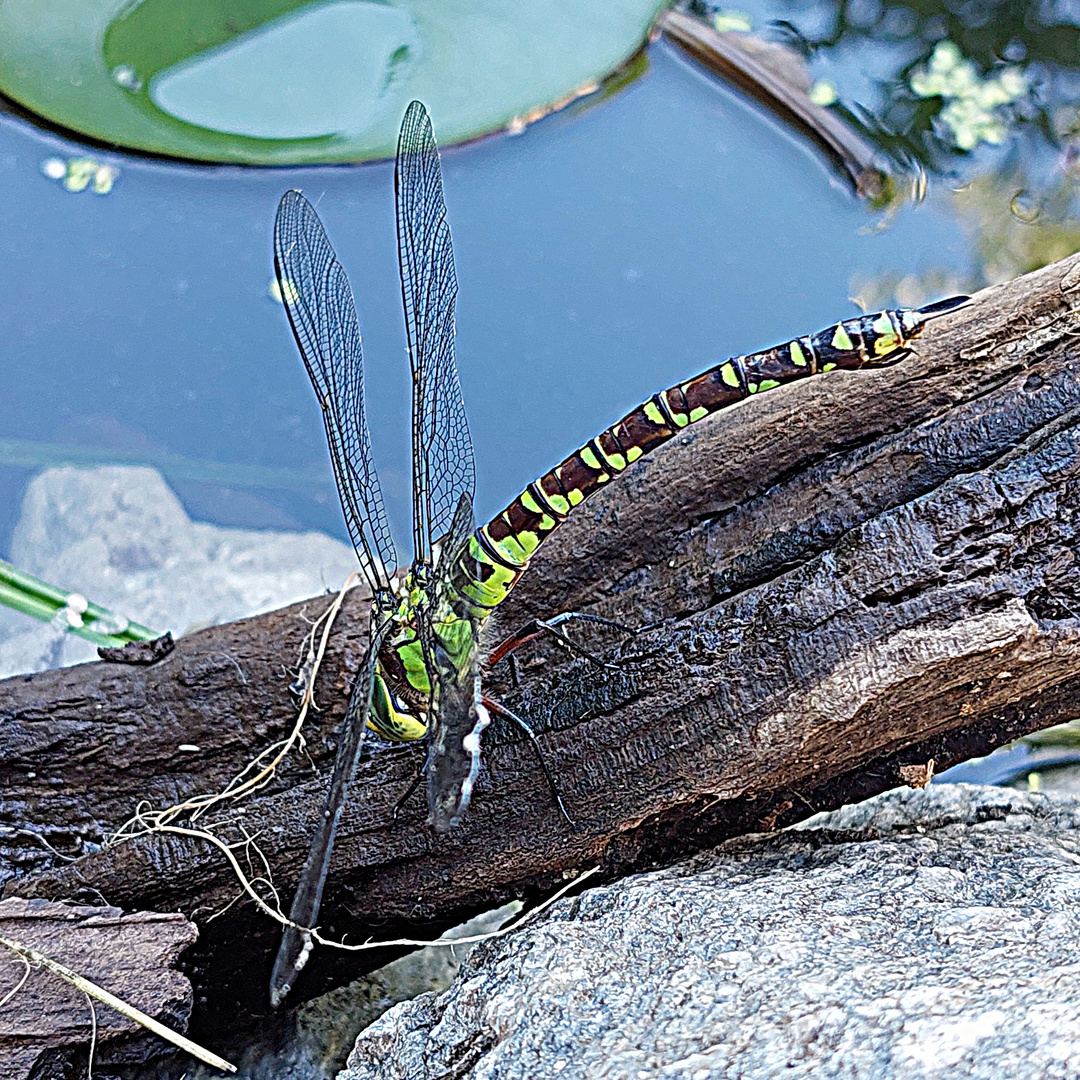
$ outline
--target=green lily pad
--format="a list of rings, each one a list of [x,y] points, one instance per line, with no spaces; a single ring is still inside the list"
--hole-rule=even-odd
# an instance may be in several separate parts
[[[427,103],[440,141],[446,145],[520,123],[598,83],[638,50],[664,0],[383,0],[74,0],[6,0],[0,4],[0,93],[56,124],[105,142],[176,157],[247,164],[301,164],[366,160],[393,155],[404,106],[415,97]]]

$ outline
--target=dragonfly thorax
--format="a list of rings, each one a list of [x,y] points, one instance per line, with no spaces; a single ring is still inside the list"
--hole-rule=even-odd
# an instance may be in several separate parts
[[[391,628],[379,651],[367,725],[388,740],[401,742],[418,740],[426,734],[431,703],[431,688],[419,639],[414,627],[399,625]]]

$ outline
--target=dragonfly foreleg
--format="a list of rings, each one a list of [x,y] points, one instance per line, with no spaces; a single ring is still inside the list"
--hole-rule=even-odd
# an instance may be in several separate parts
[[[610,668],[614,666],[600,659],[576,643],[564,633],[556,628],[563,623],[573,620],[588,621],[611,627],[628,636],[635,636],[639,630],[616,621],[592,614],[571,611],[562,613],[547,620],[535,619],[531,620],[501,642],[490,654],[487,662],[492,666],[528,642],[544,634],[552,636],[569,651],[604,668]]]
[[[395,803],[392,813],[392,820],[396,822],[398,815],[415,792],[425,777],[427,769],[427,756],[425,755],[420,766],[415,772],[413,777],[404,793]]]
[[[542,770],[550,788],[554,800],[561,814],[569,825],[575,824],[568,812],[560,791],[550,770],[533,728],[520,716],[505,706],[484,695],[481,700],[485,708],[491,713],[505,718],[517,726],[528,738],[535,752]]]

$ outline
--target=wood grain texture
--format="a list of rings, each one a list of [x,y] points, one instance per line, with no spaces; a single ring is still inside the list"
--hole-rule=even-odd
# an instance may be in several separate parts
[[[139,912],[125,915],[118,908],[77,906],[14,898],[0,902],[0,933],[61,963],[176,1030],[185,1030],[192,1006],[191,984],[175,967],[178,955],[197,938],[197,929],[180,915]],[[42,969],[33,969],[21,988],[0,1011],[0,1074],[7,1080],[19,1080],[32,1074],[49,1075],[63,1066],[85,1075],[85,1049],[90,1043],[93,1025],[90,1002],[81,991]],[[96,1065],[141,1062],[158,1055],[171,1056],[171,1048],[139,1025],[100,1003],[95,1003],[97,1042],[95,1048]],[[20,982],[26,969],[19,956],[0,946],[0,998]],[[76,1067],[73,1051],[84,1060]]]
[[[750,401],[695,425],[584,505],[546,545],[498,616],[504,629],[566,609],[590,610],[636,625],[662,623],[623,644],[571,630],[603,652],[608,668],[533,646],[522,689],[508,688],[503,664],[485,680],[490,691],[534,720],[577,826],[561,822],[527,744],[512,732],[492,731],[474,801],[462,827],[440,838],[425,826],[426,809],[416,797],[394,822],[392,808],[419,765],[419,747],[381,748],[364,760],[339,835],[322,915],[324,933],[359,938],[431,933],[513,896],[542,897],[583,867],[600,864],[603,879],[666,862],[740,832],[773,828],[896,785],[900,767],[936,759],[939,768],[1031,730],[1080,715],[1080,598],[1074,553],[1080,519],[1080,260],[1074,258],[979,295],[972,304],[931,324],[910,357],[891,369],[826,375]],[[261,1008],[278,930],[248,902],[226,908],[238,889],[218,851],[175,836],[89,851],[143,796],[161,802],[219,785],[291,721],[289,683],[306,623],[326,601],[191,635],[150,669],[100,664],[0,683],[0,781],[14,796],[3,807],[5,826],[42,833],[53,846],[83,856],[64,866],[33,838],[4,834],[9,890],[52,898],[100,894],[118,907],[183,911],[201,927],[188,966],[200,996],[192,1030],[208,1037]],[[355,597],[324,664],[309,749],[321,780],[302,757],[224,827],[233,838],[255,835],[285,895],[295,884],[332,760],[333,738],[364,643],[364,601]],[[387,959],[318,951],[300,983],[303,997]],[[179,743],[200,745],[200,755],[179,754]]]

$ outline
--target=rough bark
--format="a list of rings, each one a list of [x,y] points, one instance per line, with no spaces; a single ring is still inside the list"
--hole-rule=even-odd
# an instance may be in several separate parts
[[[197,938],[196,928],[179,916],[141,912],[125,915],[116,908],[80,907],[14,898],[0,902],[0,933],[59,962],[174,1029],[185,1028],[192,1006],[191,985],[175,967],[178,955]],[[35,968],[0,1011],[0,1074],[7,1080],[21,1080],[25,1077],[85,1074],[86,1060],[77,1066],[73,1060],[89,1042],[96,1023],[95,1065],[142,1062],[159,1055],[171,1056],[171,1047],[132,1021],[99,1003],[93,1006],[82,992],[44,970]],[[17,955],[0,945],[0,998],[5,996],[23,980],[27,967]]]
[[[588,609],[637,625],[661,622],[620,646],[597,639],[609,668],[537,648],[522,690],[507,690],[501,670],[490,673],[486,685],[533,719],[577,825],[560,820],[529,748],[515,734],[496,731],[485,747],[485,769],[464,825],[441,838],[425,826],[426,809],[416,797],[394,821],[391,810],[419,764],[418,747],[383,748],[362,762],[350,806],[343,818],[320,924],[328,935],[389,937],[433,932],[513,896],[538,898],[584,867],[601,865],[601,879],[663,863],[737,833],[777,827],[896,785],[900,768],[934,758],[940,768],[1032,730],[1080,715],[1080,630],[1075,551],[1080,508],[1079,260],[1074,258],[979,295],[970,306],[932,323],[907,360],[887,370],[825,376],[765,396],[692,427],[589,502],[545,546],[500,616],[504,628],[559,610]],[[210,922],[238,893],[222,855],[207,845],[170,836],[89,851],[145,797],[159,805],[220,785],[260,747],[283,734],[293,717],[286,668],[296,662],[312,603],[192,635],[153,668],[99,664],[0,683],[0,780],[8,794],[3,821],[82,857],[69,865],[57,864],[37,840],[6,837],[11,892],[57,898],[98,893],[124,909],[182,910],[201,927],[189,964],[197,992],[195,1030],[207,1037],[261,1007],[278,929],[245,901]],[[354,596],[316,684],[321,712],[308,743],[322,780],[301,759],[231,822],[255,835],[284,895],[293,888],[321,800],[346,687],[363,649],[364,602]],[[318,951],[298,989],[304,996],[386,958]]]

